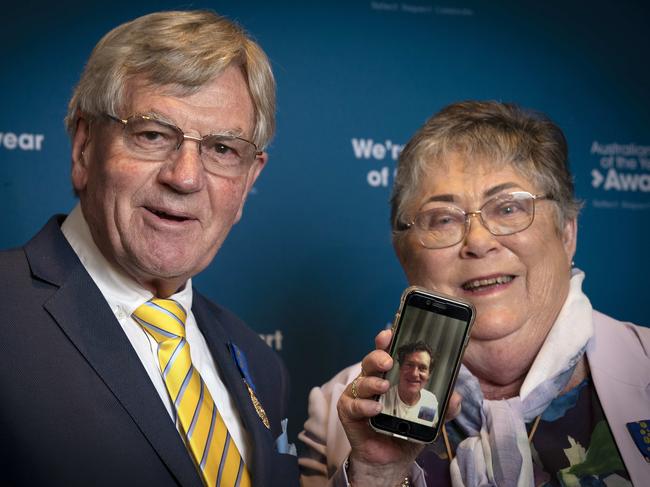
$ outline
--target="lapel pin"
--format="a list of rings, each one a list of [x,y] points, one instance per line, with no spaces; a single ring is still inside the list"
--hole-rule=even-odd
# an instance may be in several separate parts
[[[242,376],[244,384],[245,384],[254,408],[257,414],[266,428],[270,430],[270,424],[265,411],[256,395],[255,385],[250,374],[247,361],[245,354],[241,350],[241,349],[231,342],[230,345],[230,349],[234,360]]]
[[[627,423],[626,426],[636,445],[640,451],[646,462],[650,463],[650,419],[645,420],[641,420],[634,422]]]

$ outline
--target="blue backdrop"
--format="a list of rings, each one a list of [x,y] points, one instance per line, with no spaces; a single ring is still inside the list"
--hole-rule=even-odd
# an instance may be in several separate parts
[[[68,212],[75,204],[69,180],[69,143],[63,127],[67,101],[92,48],[103,34],[121,22],[158,9],[211,8],[239,21],[256,37],[271,58],[278,84],[278,133],[270,148],[270,161],[249,199],[242,223],[238,224],[211,266],[194,281],[206,295],[237,312],[284,357],[293,378],[292,432],[304,421],[307,390],[361,357],[371,346],[373,335],[391,319],[406,283],[390,245],[388,197],[397,153],[410,136],[435,110],[460,99],[494,99],[514,102],[546,112],[566,131],[578,196],[586,202],[580,221],[576,264],[587,272],[585,287],[595,307],[618,318],[649,325],[645,305],[649,260],[650,173],[649,8],[633,2],[534,2],[424,1],[286,2],[255,1],[182,3],[164,0],[131,2],[21,2],[5,7],[0,35],[3,69],[0,96],[0,197],[5,209],[0,216],[0,248],[21,245],[55,212]]]

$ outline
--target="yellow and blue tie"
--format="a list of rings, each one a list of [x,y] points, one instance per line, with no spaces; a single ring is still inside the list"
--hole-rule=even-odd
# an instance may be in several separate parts
[[[177,301],[166,299],[152,299],[135,310],[133,317],[136,321],[158,344],[157,351],[160,369],[170,398],[174,406],[176,425],[185,437],[185,442],[192,455],[204,481],[207,486],[231,487],[247,487],[251,485],[250,475],[204,382],[192,364],[189,346],[185,337],[186,311]]]

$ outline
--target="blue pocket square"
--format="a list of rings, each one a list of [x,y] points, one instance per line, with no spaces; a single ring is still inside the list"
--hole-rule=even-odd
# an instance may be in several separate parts
[[[296,447],[293,443],[289,443],[288,440],[287,427],[288,421],[287,417],[281,421],[282,432],[275,441],[275,446],[277,451],[282,454],[286,454],[294,456],[297,456],[297,452]]]

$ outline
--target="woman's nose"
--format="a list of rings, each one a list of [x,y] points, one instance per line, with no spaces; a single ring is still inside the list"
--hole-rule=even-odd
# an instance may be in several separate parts
[[[461,255],[470,258],[478,258],[486,255],[497,248],[499,244],[497,238],[485,227],[479,212],[467,213],[466,230],[461,249]]]

